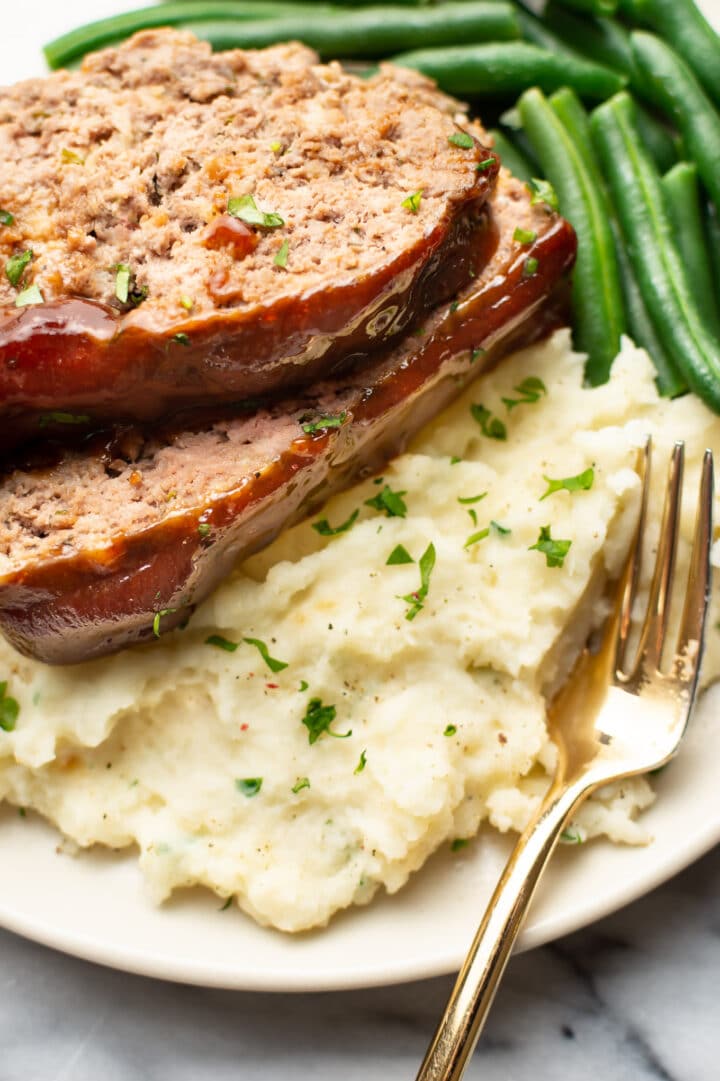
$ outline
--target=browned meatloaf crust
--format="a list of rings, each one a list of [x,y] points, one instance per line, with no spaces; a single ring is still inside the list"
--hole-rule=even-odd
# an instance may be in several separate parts
[[[151,635],[158,612],[163,631],[182,621],[240,558],[268,543],[282,528],[305,515],[330,493],[375,469],[403,447],[418,428],[509,347],[539,337],[547,328],[552,299],[574,259],[575,239],[571,227],[545,206],[531,206],[527,190],[504,173],[490,207],[483,245],[489,260],[476,282],[431,317],[420,336],[413,336],[349,380],[323,383],[271,408],[141,437],[82,452],[65,450],[61,461],[42,470],[15,469],[0,490],[0,627],[19,650],[50,663],[68,663],[107,653]],[[537,234],[532,246],[521,246],[514,237],[516,226]]]
[[[187,405],[238,399],[326,376],[349,357],[354,361],[396,339],[421,315],[456,293],[478,270],[472,237],[495,181],[499,162],[475,137],[453,142],[469,124],[460,106],[419,76],[389,66],[365,82],[298,45],[214,54],[190,33],[159,30],[138,34],[122,46],[88,56],[80,72],[61,72],[0,91],[0,207],[15,220],[0,227],[0,268],[30,252],[26,267],[0,275],[0,446],[71,415],[69,420],[149,419]],[[263,221],[251,224],[228,212],[254,215],[235,203],[250,196]],[[33,285],[45,303],[16,308]]]

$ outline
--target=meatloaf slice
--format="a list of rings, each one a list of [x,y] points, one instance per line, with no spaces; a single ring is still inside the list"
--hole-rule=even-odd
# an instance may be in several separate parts
[[[191,404],[234,400],[326,376],[349,357],[355,361],[398,338],[417,318],[454,294],[478,271],[472,237],[496,178],[498,162],[459,106],[422,77],[387,66],[369,81],[345,73],[338,64],[323,65],[300,44],[214,54],[190,33],[158,29],[138,34],[122,46],[90,55],[79,72],[62,72],[0,90],[0,241],[0,370],[0,410],[3,444],[58,423],[152,418]]]
[[[117,435],[109,446],[62,452],[60,460],[43,468],[13,470],[0,489],[0,627],[18,650],[49,663],[69,663],[108,653],[180,623],[240,558],[268,543],[282,528],[306,515],[330,493],[377,468],[404,446],[419,427],[511,346],[540,337],[556,314],[552,304],[574,259],[575,239],[571,227],[545,206],[532,206],[526,190],[503,171],[499,188],[490,205],[483,242],[490,257],[481,276],[453,302],[437,311],[423,329],[351,380],[323,383],[269,409],[197,422],[183,430]],[[522,246],[514,239],[516,226],[537,235],[531,246]]]

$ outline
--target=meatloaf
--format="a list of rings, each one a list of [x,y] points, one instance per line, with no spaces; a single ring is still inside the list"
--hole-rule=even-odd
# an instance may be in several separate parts
[[[421,330],[359,372],[340,380],[322,382],[288,399],[250,413],[238,411],[147,435],[133,429],[81,449],[60,451],[58,460],[35,468],[15,468],[0,488],[0,627],[20,651],[50,663],[70,663],[106,653],[167,630],[184,620],[239,559],[269,542],[283,527],[307,514],[331,492],[376,469],[402,448],[421,425],[510,347],[541,336],[553,315],[553,302],[574,259],[575,239],[571,227],[544,205],[532,206],[527,190],[503,171],[478,244],[485,270],[453,302],[438,309]],[[518,241],[517,227],[536,238],[529,244]]]
[[[79,72],[61,72],[0,91],[0,329],[0,412],[3,444],[60,426],[118,419],[148,420],[191,404],[236,400],[311,381],[385,347],[433,307],[452,296],[480,270],[472,238],[497,175],[498,162],[457,105],[420,76],[387,66],[367,81],[344,72],[338,64],[321,65],[313,52],[298,44],[214,54],[190,33],[159,29],[138,34],[121,46],[90,55]]]

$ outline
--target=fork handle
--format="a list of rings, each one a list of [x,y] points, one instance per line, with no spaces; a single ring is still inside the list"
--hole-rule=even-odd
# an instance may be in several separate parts
[[[562,783],[553,785],[528,826],[515,845],[488,906],[417,1077],[417,1081],[460,1081],[474,1049],[491,1006],[514,944],[542,874],[557,843],[562,829],[574,811],[593,787],[586,776],[569,785]]]

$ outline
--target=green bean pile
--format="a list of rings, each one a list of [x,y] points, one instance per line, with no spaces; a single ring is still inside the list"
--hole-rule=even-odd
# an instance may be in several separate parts
[[[592,386],[606,381],[625,332],[653,357],[660,393],[672,397],[690,389],[720,414],[720,39],[691,0],[548,0],[540,17],[518,0],[398,0],[383,5],[347,0],[325,3],[308,0],[175,0],[82,26],[45,46],[51,68],[75,64],[86,52],[116,43],[137,30],[168,25],[190,30],[217,49],[265,46],[292,39],[304,41],[323,57],[352,62],[355,69],[385,58],[432,76],[445,91],[468,99],[483,117],[495,122],[492,134],[503,162],[522,180],[542,179],[553,186],[561,211],[576,228],[579,244],[573,286],[573,331],[576,347],[587,354],[586,379]]]

